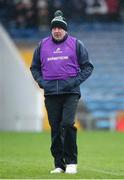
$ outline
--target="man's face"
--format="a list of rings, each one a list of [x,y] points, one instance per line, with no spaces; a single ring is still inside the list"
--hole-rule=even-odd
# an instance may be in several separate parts
[[[63,39],[66,33],[66,31],[60,27],[55,27],[53,28],[52,29],[52,35],[55,40],[59,41]]]

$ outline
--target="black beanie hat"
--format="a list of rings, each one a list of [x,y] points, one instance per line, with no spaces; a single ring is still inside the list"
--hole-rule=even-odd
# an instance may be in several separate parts
[[[62,11],[58,10],[54,13],[54,17],[52,21],[51,22],[51,31],[52,29],[52,28],[56,27],[60,27],[66,31],[67,31],[67,23],[64,17],[63,18],[63,14]]]

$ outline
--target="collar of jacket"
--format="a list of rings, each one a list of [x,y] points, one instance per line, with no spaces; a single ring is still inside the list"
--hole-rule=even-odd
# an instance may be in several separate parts
[[[59,44],[63,42],[67,39],[68,35],[67,33],[62,40],[59,41],[55,40],[52,36],[52,40],[57,44]]]

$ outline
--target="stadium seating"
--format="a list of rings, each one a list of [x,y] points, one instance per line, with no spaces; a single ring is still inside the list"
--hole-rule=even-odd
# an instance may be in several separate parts
[[[85,45],[88,49],[90,57],[93,63],[95,68],[92,77],[84,83],[81,87],[83,98],[87,107],[93,116],[94,122],[93,121],[94,127],[95,128],[110,128],[111,123],[110,122],[111,116],[116,115],[118,111],[123,111],[124,109],[124,78],[123,74],[124,70],[124,61],[123,57],[124,45],[124,26],[122,25],[116,25],[111,24],[107,25],[102,25],[101,27],[96,25],[97,27],[94,26],[94,30],[87,27],[85,27],[85,31],[83,33],[83,28],[80,27],[80,33],[78,33],[79,40],[80,39],[82,39]]]
[[[74,24],[69,24],[69,30],[71,34],[81,39],[88,50],[90,58],[94,65],[94,71],[91,77],[85,82],[81,85],[82,99],[86,106],[86,107],[91,114],[93,118],[93,122],[89,121],[92,123],[93,128],[104,129],[116,128],[115,120],[116,114],[120,111],[124,111],[124,76],[123,78],[124,66],[123,52],[124,50],[124,24],[99,24],[84,24],[80,25]],[[16,30],[10,30],[10,35],[16,39],[22,38],[29,41],[33,42],[38,43],[39,39],[49,34],[49,32],[45,31],[41,31],[36,33],[32,30],[33,31],[22,31],[22,34]],[[23,53],[24,56],[27,56],[27,54]],[[90,127],[92,126],[88,125]]]

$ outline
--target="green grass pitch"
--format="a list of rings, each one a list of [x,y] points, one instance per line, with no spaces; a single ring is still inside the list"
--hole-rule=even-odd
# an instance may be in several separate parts
[[[20,179],[24,178],[35,179],[124,179],[124,133],[110,132],[99,132],[101,131],[93,132],[87,132],[79,131],[77,139],[78,141],[78,173],[74,175],[66,174],[65,173],[59,174],[49,174],[50,170],[53,169],[53,160],[50,153],[50,132],[36,133],[26,133],[4,132],[0,132],[0,178]]]

